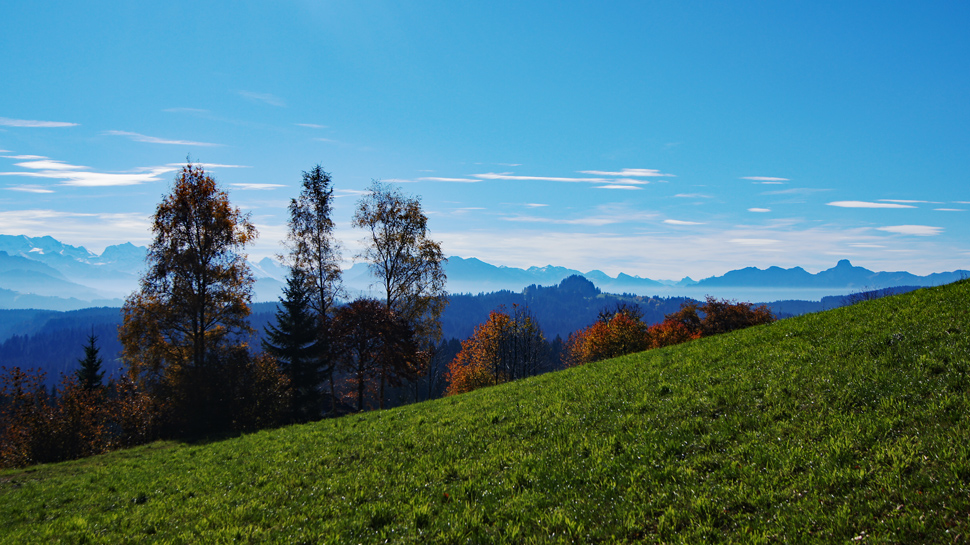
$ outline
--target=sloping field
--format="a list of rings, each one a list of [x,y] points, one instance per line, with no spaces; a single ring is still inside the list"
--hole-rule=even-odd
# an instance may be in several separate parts
[[[970,533],[970,282],[964,281],[587,366],[433,402],[243,436],[209,444],[159,443],[85,460],[0,473],[0,540],[7,542],[244,542],[257,541],[357,543],[434,542],[853,542],[949,543],[966,541]]]

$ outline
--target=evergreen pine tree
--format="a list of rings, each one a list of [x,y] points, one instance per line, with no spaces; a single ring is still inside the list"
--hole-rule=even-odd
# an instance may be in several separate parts
[[[292,269],[280,300],[281,306],[276,313],[276,324],[270,324],[265,329],[268,338],[262,342],[263,348],[280,362],[281,368],[290,380],[293,393],[292,402],[293,417],[302,421],[316,419],[320,414],[321,399],[319,387],[324,377],[321,368],[321,358],[317,344],[319,323],[312,307],[310,283],[296,269]]]
[[[103,360],[99,355],[99,349],[97,346],[97,337],[93,333],[88,336],[88,342],[84,347],[85,358],[77,360],[81,366],[76,372],[76,377],[83,388],[92,390],[101,386],[104,375],[102,368]]]

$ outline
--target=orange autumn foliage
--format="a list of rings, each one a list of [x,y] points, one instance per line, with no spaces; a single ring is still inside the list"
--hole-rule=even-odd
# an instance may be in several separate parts
[[[150,399],[125,377],[104,386],[86,389],[73,374],[63,377],[56,397],[44,387],[44,372],[37,370],[25,370],[3,367],[0,373],[0,467],[18,467],[38,463],[54,462],[88,456],[149,441],[155,437],[154,415],[156,410]]]
[[[510,320],[509,315],[492,310],[487,321],[476,327],[472,337],[461,342],[462,349],[448,365],[448,370],[445,377],[448,384],[445,392],[446,396],[454,395],[505,382],[507,378],[498,369],[498,356],[500,339]]]
[[[525,307],[514,305],[510,315],[501,310],[491,312],[488,320],[477,327],[472,337],[462,342],[462,349],[449,364],[445,379],[449,383],[444,395],[453,395],[538,374],[544,357],[545,341],[538,323]]]
[[[626,312],[618,312],[606,320],[599,320],[584,330],[571,334],[568,339],[565,355],[567,365],[575,365],[617,357],[623,355],[646,350],[651,348],[651,340],[647,327],[642,320]]]
[[[702,336],[700,331],[692,331],[682,323],[674,320],[664,320],[666,321],[654,325],[649,328],[648,333],[650,340],[650,348],[659,348],[678,344],[699,338]]]
[[[601,319],[585,329],[570,335],[564,355],[564,363],[568,366],[579,365],[641,351],[678,344],[703,337],[727,332],[755,325],[773,322],[775,318],[766,306],[753,307],[750,303],[736,303],[708,296],[704,305],[693,302],[684,303],[678,311],[665,316],[664,321],[649,327],[644,324],[637,313],[629,309],[619,308],[611,318],[601,314]]]

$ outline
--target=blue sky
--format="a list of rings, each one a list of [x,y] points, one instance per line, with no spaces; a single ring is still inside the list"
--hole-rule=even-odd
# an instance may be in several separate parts
[[[373,178],[391,182],[421,197],[434,235],[447,253],[515,267],[550,264],[659,278],[706,277],[744,266],[801,266],[815,273],[844,258],[873,270],[907,270],[921,274],[970,267],[970,4],[964,2],[407,2],[191,2],[171,1],[162,6],[138,2],[5,2],[0,7],[0,233],[51,236],[98,252],[111,243],[149,243],[149,217],[187,156],[205,165],[256,223],[262,236],[249,253],[256,258],[276,253],[285,233],[286,203],[299,191],[300,173],[318,163],[333,175],[338,195],[335,218],[348,262],[363,235],[349,227],[354,204]]]

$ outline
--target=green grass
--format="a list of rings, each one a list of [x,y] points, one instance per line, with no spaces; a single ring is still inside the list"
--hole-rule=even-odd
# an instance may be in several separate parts
[[[970,281],[947,285],[608,361],[428,403],[252,434],[209,444],[158,443],[73,462],[0,472],[0,539],[4,542],[193,542],[206,543],[262,541],[351,543],[610,542],[794,542],[945,543],[966,541],[970,533]]]

